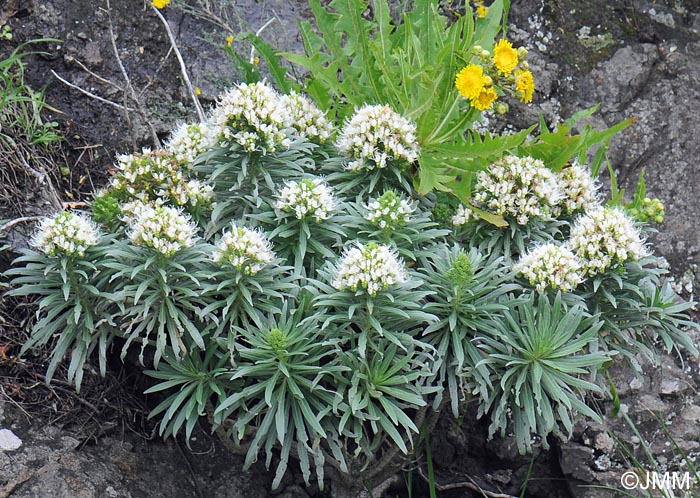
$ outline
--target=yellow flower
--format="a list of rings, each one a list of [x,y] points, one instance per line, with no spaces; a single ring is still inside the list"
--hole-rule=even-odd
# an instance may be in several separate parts
[[[500,73],[506,75],[512,72],[519,62],[517,50],[513,48],[511,43],[505,39],[501,39],[496,45],[493,50],[493,62]]]
[[[515,85],[521,102],[526,103],[532,102],[532,98],[535,88],[534,79],[530,70],[517,70],[515,73]]]
[[[478,18],[483,18],[487,15],[489,8],[484,5],[483,1],[478,1],[477,4],[476,10],[476,14]]]
[[[169,5],[170,1],[171,0],[153,0],[152,3],[152,5],[159,9],[163,9],[165,7]]]
[[[253,65],[258,66],[260,62],[260,58],[256,56],[255,56],[253,60]]]
[[[488,110],[497,99],[498,95],[495,90],[491,87],[482,90],[477,98],[471,100],[471,105],[481,111]]]
[[[478,97],[485,85],[485,80],[482,67],[475,64],[470,64],[463,68],[456,76],[455,85],[460,94],[464,97],[471,100]]]
[[[201,96],[201,89],[199,87],[195,87],[195,94],[199,96],[200,94]]]
[[[232,47],[232,46],[234,39],[233,35],[230,35],[225,38],[228,47]]]

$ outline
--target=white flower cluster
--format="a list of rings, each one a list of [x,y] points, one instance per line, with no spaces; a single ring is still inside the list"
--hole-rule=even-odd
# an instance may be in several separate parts
[[[389,246],[372,243],[365,245],[358,243],[345,252],[336,270],[335,277],[331,285],[339,290],[352,290],[365,289],[370,296],[375,296],[379,291],[384,290],[393,285],[407,281],[407,272],[404,264],[397,255]]]
[[[472,209],[462,204],[460,204],[451,219],[453,226],[459,226],[467,224],[469,221],[473,220],[478,219],[478,216],[474,213]]]
[[[134,211],[134,218],[128,234],[130,240],[137,245],[151,248],[165,256],[171,256],[184,249],[193,246],[195,242],[197,227],[190,222],[189,218],[176,208],[165,206],[155,206],[145,204]]]
[[[166,144],[166,149],[181,163],[185,165],[189,165],[203,152],[208,148],[215,145],[216,138],[210,125],[206,123],[182,124],[177,127]]]
[[[514,270],[525,277],[538,292],[542,292],[548,288],[570,292],[574,290],[584,279],[584,269],[581,261],[568,247],[549,243],[538,246],[522,257],[518,263],[514,266]]]
[[[576,212],[585,211],[593,207],[598,204],[597,192],[598,186],[593,178],[587,168],[574,162],[571,166],[563,168],[559,175],[559,179],[563,192],[562,207],[564,214],[571,214]]]
[[[298,219],[302,219],[308,217],[313,217],[317,222],[329,218],[336,207],[336,202],[334,198],[330,187],[325,184],[321,178],[314,178],[312,179],[303,179],[299,181],[286,183],[279,196],[276,204],[276,208],[286,212],[293,212]]]
[[[630,260],[637,260],[645,256],[647,252],[639,232],[632,221],[621,208],[600,206],[588,211],[577,219],[571,229],[570,238],[567,243],[572,251],[583,260],[586,272],[591,276],[603,272],[607,269]]]
[[[368,210],[364,217],[369,221],[381,229],[394,228],[405,225],[410,221],[410,216],[414,209],[408,201],[404,199],[393,190],[388,190],[383,195],[376,199],[371,199],[365,207]]]
[[[180,183],[173,186],[170,193],[170,197],[174,203],[180,206],[188,205],[194,208],[205,207],[213,207],[215,196],[211,185],[202,182],[198,180],[188,180],[190,181]]]
[[[224,144],[234,142],[240,144],[243,149],[249,152],[261,151],[265,153],[276,151],[279,147],[288,148],[291,142],[287,135],[286,129],[290,126],[281,103],[278,93],[264,82],[258,82],[251,84],[242,83],[224,93],[220,98],[210,117],[211,124],[215,127],[219,143]]]
[[[233,224],[230,231],[225,232],[217,244],[212,258],[215,262],[228,264],[248,275],[254,275],[275,259],[271,244],[263,233]]]
[[[190,179],[182,170],[182,166],[171,152],[164,150],[152,151],[145,148],[141,154],[118,155],[117,171],[110,184],[110,188],[125,197],[139,200],[145,203],[155,200],[169,201],[178,206],[188,205],[192,207],[212,206],[214,199],[214,195],[212,187],[197,180]]]
[[[336,144],[338,148],[352,159],[346,168],[353,171],[380,169],[387,167],[391,161],[396,161],[410,164],[418,159],[420,151],[417,141],[415,124],[400,115],[385,105],[365,105],[356,112],[345,126]]]
[[[481,205],[490,212],[514,219],[519,225],[525,225],[533,218],[547,218],[551,217],[563,195],[559,181],[553,172],[546,167],[542,161],[529,157],[506,156],[491,164],[487,170],[479,172],[473,192],[473,197],[476,203]]]
[[[289,126],[295,128],[301,136],[318,143],[323,143],[330,139],[333,132],[333,125],[319,108],[314,103],[304,96],[294,91],[287,95],[283,95],[280,99],[280,103]]]
[[[77,213],[62,211],[53,216],[44,218],[40,221],[36,232],[32,238],[30,244],[49,256],[63,255],[72,256],[82,256],[89,247],[97,244],[99,236],[96,225],[85,216]]]

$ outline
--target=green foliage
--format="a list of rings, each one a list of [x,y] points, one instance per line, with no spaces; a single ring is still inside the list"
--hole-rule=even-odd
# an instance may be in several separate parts
[[[545,294],[514,306],[504,314],[504,320],[493,321],[479,342],[479,347],[485,354],[479,365],[487,366],[494,378],[493,389],[489,396],[481,399],[480,414],[492,410],[490,434],[500,431],[503,436],[511,418],[518,448],[523,454],[531,445],[531,435],[538,435],[544,448],[548,448],[547,437],[550,433],[559,434],[562,428],[570,436],[573,430],[573,412],[577,412],[599,421],[599,416],[585,404],[585,393],[602,393],[602,389],[593,382],[597,369],[612,357],[597,348],[598,332],[604,324],[597,317],[588,315],[582,306],[576,305],[566,308],[559,293],[551,303]]]

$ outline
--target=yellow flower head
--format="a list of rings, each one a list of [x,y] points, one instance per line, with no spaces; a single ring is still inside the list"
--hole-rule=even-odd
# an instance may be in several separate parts
[[[527,103],[532,102],[532,98],[535,88],[534,79],[530,70],[517,70],[515,73],[515,82],[516,90],[519,94],[520,102]]]
[[[485,80],[482,67],[475,64],[469,64],[457,73],[455,81],[455,85],[460,94],[464,97],[471,100],[478,97],[485,85]]]
[[[228,35],[225,39],[228,47],[232,47],[233,42],[234,40],[234,36],[232,35]]]
[[[471,100],[471,105],[481,111],[488,110],[497,99],[498,95],[493,87],[489,87],[482,90],[477,98]]]
[[[506,75],[510,74],[515,68],[519,62],[517,50],[513,48],[511,42],[504,39],[501,39],[496,45],[493,50],[493,62],[501,74]]]
[[[159,9],[162,9],[170,4],[170,0],[153,0],[152,3],[152,5]]]
[[[201,96],[201,89],[199,87],[195,87],[195,94],[199,96],[200,94]]]
[[[489,9],[482,3],[484,2],[478,2],[476,10],[476,14],[478,18],[484,18],[487,14]]]

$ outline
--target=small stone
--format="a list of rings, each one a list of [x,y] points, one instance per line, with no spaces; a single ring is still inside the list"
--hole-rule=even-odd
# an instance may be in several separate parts
[[[594,469],[600,471],[608,471],[611,467],[611,459],[607,454],[603,454],[594,461],[593,464]]]
[[[688,421],[693,422],[700,422],[700,406],[694,405],[689,405],[682,410],[681,414],[681,418]]]
[[[635,391],[641,389],[643,386],[643,382],[637,377],[635,377],[629,384],[630,389]]]
[[[0,429],[0,451],[12,451],[17,449],[22,446],[22,442],[20,438],[15,435],[11,430],[7,429]]]
[[[614,447],[615,442],[611,436],[607,433],[604,432],[597,435],[594,440],[594,447],[598,450],[602,451],[606,453],[611,453]],[[598,469],[601,470],[607,470],[605,469]]]

